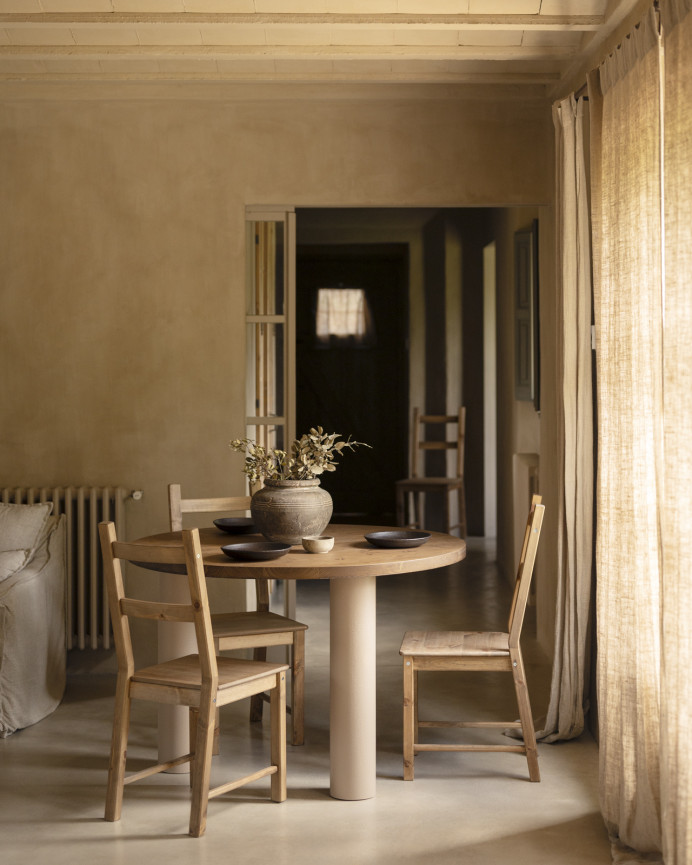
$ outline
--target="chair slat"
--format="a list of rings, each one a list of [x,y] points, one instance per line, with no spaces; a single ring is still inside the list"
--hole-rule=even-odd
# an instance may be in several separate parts
[[[186,560],[184,549],[180,545],[174,546],[146,546],[124,542],[114,542],[113,553],[116,558],[132,562],[138,561],[149,564],[184,564]]]
[[[232,512],[249,510],[251,498],[248,496],[238,496],[236,497],[217,498],[185,499],[184,502],[183,513],[222,512],[228,511]]]
[[[251,496],[245,496],[194,498],[182,498],[181,484],[171,484],[168,486],[169,518],[171,531],[180,531],[183,527],[183,515],[187,513],[212,513],[250,511]]]
[[[120,602],[120,607],[123,615],[146,619],[177,622],[194,622],[194,611],[191,605],[157,602],[128,598],[123,598]]]

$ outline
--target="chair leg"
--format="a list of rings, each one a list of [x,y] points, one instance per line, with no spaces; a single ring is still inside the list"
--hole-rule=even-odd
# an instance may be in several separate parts
[[[460,538],[465,539],[467,534],[466,515],[466,509],[465,488],[462,480],[462,484],[458,490],[458,507],[460,531]]]
[[[420,530],[425,523],[424,516],[425,501],[423,493],[413,493],[413,503],[414,501],[412,528],[415,529]]]
[[[410,657],[404,656],[403,661],[403,772],[404,780],[410,781],[414,780],[414,752],[415,730],[417,718],[417,693],[413,663]]]
[[[396,521],[398,526],[405,526],[406,522],[406,499],[407,495],[403,489],[397,487],[395,491],[396,511]]]
[[[294,746],[304,745],[304,697],[305,631],[295,631],[292,649],[291,701],[291,712],[292,734],[291,741]]]
[[[529,772],[530,780],[534,782],[540,782],[540,775],[536,739],[532,713],[521,652],[518,648],[516,651],[510,651],[512,662],[512,669],[516,695]]]
[[[283,802],[287,797],[286,768],[286,707],[285,684],[285,671],[277,674],[275,687],[271,690],[270,697],[271,732],[271,764],[277,767],[277,771],[271,777],[271,795],[272,801]]]
[[[419,710],[418,687],[418,678],[419,674],[418,670],[414,670],[413,677],[413,740],[414,744],[419,742]]]
[[[189,775],[189,780],[190,788],[193,787],[195,768],[195,762],[194,757],[196,749],[197,729],[199,709],[190,706],[188,715],[189,737],[189,751],[191,756],[189,766],[190,770]],[[218,708],[217,713],[218,716]]]
[[[213,755],[218,755],[220,752],[220,710],[217,708],[215,712],[214,740],[213,745]]]
[[[129,729],[131,701],[129,695],[129,678],[119,675],[116,688],[115,705],[111,747],[109,763],[105,813],[105,820],[111,822],[120,821],[122,806],[126,760],[127,742]]]
[[[190,818],[189,834],[194,837],[199,837],[205,833],[211,768],[215,718],[215,708],[210,695],[203,692],[200,699],[203,703],[197,713],[197,730],[195,736],[195,749],[193,759],[191,763],[192,783],[191,811]]]
[[[220,710],[217,708],[215,712],[215,720],[213,746],[212,754],[215,756],[220,754]],[[197,719],[196,718],[195,709],[191,708],[190,713],[189,727],[190,753],[194,753],[194,749],[193,744],[195,739]],[[192,764],[191,762],[190,782],[192,786]]]
[[[261,722],[263,715],[263,704],[264,702],[262,694],[257,694],[251,697],[250,710],[250,722]],[[258,647],[254,649],[253,658],[257,661],[266,661],[267,653],[267,647]]]
[[[452,527],[451,520],[451,498],[452,490],[445,492],[444,496],[445,500],[445,512],[446,526],[445,530],[447,534],[451,534]]]

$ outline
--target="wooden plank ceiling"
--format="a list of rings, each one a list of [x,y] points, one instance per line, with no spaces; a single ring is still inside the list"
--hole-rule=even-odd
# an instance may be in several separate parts
[[[584,59],[615,30],[636,5],[638,0],[0,0],[0,80],[208,80],[305,82],[522,84],[550,93],[584,63]]]

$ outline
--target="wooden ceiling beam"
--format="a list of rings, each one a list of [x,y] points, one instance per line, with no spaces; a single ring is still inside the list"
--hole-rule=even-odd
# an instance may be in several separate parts
[[[580,31],[597,32],[604,22],[604,16],[572,15],[529,15],[511,14],[481,15],[459,14],[388,14],[294,13],[38,13],[0,13],[0,25],[25,26],[47,25],[70,26],[88,25],[93,26],[152,24],[182,24],[207,26],[216,24],[260,27],[333,28],[379,29],[490,30]]]
[[[560,60],[574,56],[576,49],[572,48],[505,46],[468,46],[332,45],[303,46],[271,45],[115,45],[110,44],[92,45],[52,45],[0,45],[0,57],[15,57],[32,58],[68,56],[112,56],[144,58],[180,56],[199,57],[223,57],[308,60],[312,59],[357,60],[385,59],[390,60],[431,60],[526,61]]]

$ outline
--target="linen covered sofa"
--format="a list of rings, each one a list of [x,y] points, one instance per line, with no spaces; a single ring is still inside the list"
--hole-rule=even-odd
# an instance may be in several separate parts
[[[66,679],[65,610],[65,516],[51,516],[52,503],[21,505],[0,503],[0,737],[6,737],[18,730],[34,724],[54,711],[64,696]]]

